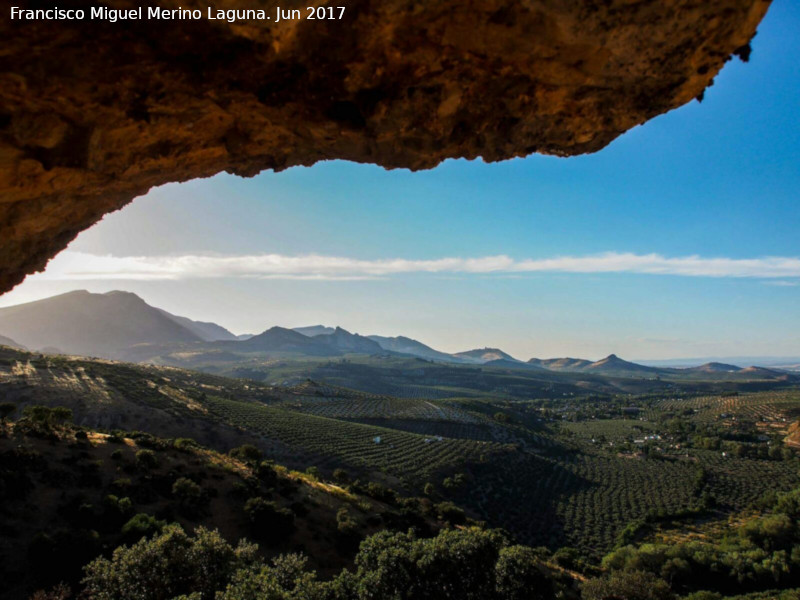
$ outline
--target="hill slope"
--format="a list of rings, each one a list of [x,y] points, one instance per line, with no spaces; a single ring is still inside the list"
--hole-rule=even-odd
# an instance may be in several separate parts
[[[383,349],[398,353],[407,354],[431,360],[436,360],[450,362],[461,362],[461,360],[450,354],[438,351],[414,339],[402,336],[393,337],[389,337],[374,335],[370,335],[369,338],[379,344]]]
[[[25,350],[26,348],[21,344],[15,341],[10,338],[0,335],[0,345]]]
[[[327,356],[341,354],[336,348],[321,341],[316,337],[309,337],[293,330],[275,326],[262,333],[243,341],[239,341],[228,344],[225,347],[235,351],[272,353],[291,353],[315,356]]]
[[[194,321],[186,317],[178,316],[170,313],[162,309],[156,309],[180,325],[184,327],[199,337],[202,341],[231,341],[240,339],[240,336],[236,336],[231,332],[218,324],[211,322]]]
[[[486,347],[488,348],[476,349],[455,353],[454,356],[476,363],[485,363],[490,361],[503,360],[521,362],[499,349]]]
[[[321,325],[317,325],[313,326],[297,327],[292,330],[309,337],[314,337],[314,336],[331,334],[335,332],[334,328]]]
[[[315,336],[313,339],[331,347],[346,352],[365,354],[381,354],[384,350],[378,343],[366,337],[357,334],[353,334],[337,326],[333,333]]]
[[[115,291],[104,294],[96,294],[81,290],[25,304],[0,309],[0,331],[31,349],[56,348],[63,353],[101,356],[113,358],[121,356],[121,351],[137,344],[160,344],[193,342],[202,341],[200,336],[157,309],[147,304],[135,294]]]
[[[242,447],[226,455],[201,446],[188,439],[161,439],[141,432],[108,434],[64,424],[52,425],[27,417],[10,424],[0,421],[0,455],[4,457],[2,477],[0,491],[3,509],[0,515],[0,556],[4,571],[4,598],[27,599],[33,590],[66,581],[74,584],[81,575],[81,566],[107,549],[122,543],[131,544],[144,534],[154,533],[167,522],[177,522],[189,532],[199,526],[217,529],[231,544],[245,537],[259,543],[260,554],[265,558],[302,548],[316,568],[331,574],[350,564],[360,539],[381,529],[403,528],[413,523],[432,533],[439,528],[434,515],[401,516],[399,508],[338,485],[260,461],[262,457],[254,447]],[[247,501],[262,505],[262,522],[253,519]],[[341,528],[342,514],[347,517],[347,531]]]
[[[566,357],[564,358],[540,359],[534,358],[530,359],[528,363],[555,371],[580,371],[592,364],[592,361],[584,359],[579,359]]]
[[[734,365],[716,362],[710,362],[699,366],[685,369],[688,372],[715,373],[719,373],[723,372],[732,373],[742,371],[741,367]]]
[[[586,366],[583,370],[587,372],[591,372],[607,374],[658,374],[660,370],[655,368],[637,364],[621,359],[613,353],[605,358]]]

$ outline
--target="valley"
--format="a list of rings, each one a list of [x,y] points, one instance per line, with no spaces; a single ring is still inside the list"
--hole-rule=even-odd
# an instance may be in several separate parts
[[[454,531],[503,531],[511,542],[537,549],[541,568],[566,598],[574,597],[582,579],[616,573],[606,565],[623,548],[643,549],[652,541],[762,513],[769,494],[787,494],[800,487],[796,435],[800,414],[800,383],[792,371],[714,363],[682,368],[642,366],[611,355],[599,361],[576,359],[532,359],[525,363],[494,347],[448,355],[409,338],[361,336],[337,327],[271,328],[255,336],[237,336],[215,324],[178,317],[123,292],[100,295],[78,292],[44,301],[50,319],[40,319],[37,304],[0,310],[0,327],[9,334],[0,345],[0,398],[11,421],[1,442],[31,435],[60,440],[76,427],[78,441],[62,451],[39,447],[39,442],[22,443],[32,452],[47,455],[46,463],[65,462],[51,453],[79,454],[106,475],[63,475],[75,492],[62,494],[58,511],[36,516],[33,524],[60,523],[76,534],[65,518],[84,523],[64,502],[96,507],[105,502],[90,488],[119,478],[119,465],[109,458],[108,440],[122,440],[125,446],[159,451],[158,464],[182,465],[141,481],[143,487],[156,486],[150,496],[126,501],[125,518],[149,524],[136,539],[169,531],[163,523],[175,520],[188,532],[214,527],[231,543],[257,535],[241,511],[247,502],[273,502],[274,492],[218,478],[197,460],[193,471],[170,450],[177,444],[200,449],[238,474],[254,465],[230,465],[242,447],[292,482],[276,489],[308,490],[268,509],[294,521],[292,529],[261,549],[263,559],[290,551],[308,552],[311,567],[324,579],[353,566],[359,541],[379,532],[413,529],[424,538]],[[68,566],[131,539],[119,514]],[[184,471],[208,507],[187,517],[170,488]],[[8,559],[17,598],[23,598],[29,578],[21,564]],[[5,495],[12,500],[16,450],[6,450]],[[8,527],[15,538],[36,549],[41,531]],[[54,426],[49,411],[68,411],[70,424]],[[690,578],[672,587],[688,594],[701,583]],[[105,358],[93,358],[60,352],[52,343]],[[785,567],[792,575],[774,580],[785,588],[794,582],[794,566]],[[64,566],[64,578],[75,586],[75,567]],[[74,541],[49,541],[51,553]],[[76,329],[83,331],[79,346],[72,345]],[[239,520],[222,519],[222,513],[242,514]],[[133,465],[122,470],[136,475],[142,469]],[[767,584],[752,582],[747,585],[757,591]],[[48,473],[40,485],[54,485]],[[22,518],[10,508],[9,521]]]
[[[399,495],[459,506],[463,516],[507,531],[517,542],[555,552],[570,546],[590,566],[616,547],[636,522],[636,540],[647,530],[724,520],[758,505],[767,490],[785,493],[799,486],[798,457],[784,440],[800,416],[800,388],[747,392],[645,394],[617,393],[573,395],[522,399],[511,393],[465,387],[456,395],[401,397],[350,389],[327,379],[306,378],[302,383],[274,385],[169,367],[39,354],[4,347],[0,353],[0,395],[20,413],[35,406],[68,407],[76,424],[94,431],[144,431],[168,439],[187,438],[221,453],[246,443],[274,462],[333,482],[343,474],[381,499]]]

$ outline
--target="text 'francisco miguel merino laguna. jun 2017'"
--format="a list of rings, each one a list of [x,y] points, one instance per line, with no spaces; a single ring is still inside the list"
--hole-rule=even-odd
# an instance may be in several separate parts
[[[10,10],[10,19],[18,21],[56,20],[70,21],[77,20],[96,20],[110,22],[144,20],[199,20],[204,18],[208,20],[233,22],[248,21],[271,21],[276,23],[288,20],[338,20],[344,17],[346,7],[308,7],[301,9],[283,9],[279,6],[270,14],[264,9],[220,9],[209,7],[204,11],[200,9],[171,9],[150,6],[127,9],[114,9],[103,6],[99,6],[82,9],[52,7],[45,9],[29,9],[12,6]]]

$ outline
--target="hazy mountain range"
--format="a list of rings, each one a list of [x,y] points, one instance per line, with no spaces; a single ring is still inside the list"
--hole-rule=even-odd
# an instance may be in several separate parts
[[[23,350],[26,349],[23,345],[7,337],[0,335],[0,346],[6,346]]]
[[[84,291],[76,291],[37,301],[0,309],[0,345],[9,345],[47,352],[95,356],[139,362],[169,362],[170,355],[193,356],[199,361],[224,362],[242,362],[255,356],[274,357],[332,357],[350,354],[407,356],[444,363],[485,366],[504,369],[531,370],[633,378],[673,377],[705,379],[779,379],[788,377],[786,371],[713,362],[687,368],[645,365],[626,361],[613,354],[597,361],[575,358],[533,358],[524,362],[497,348],[472,349],[452,354],[439,351],[409,337],[362,336],[337,327],[318,325],[292,329],[273,327],[257,335],[238,336],[216,323],[195,321],[152,306],[133,293],[119,291],[97,294]]]

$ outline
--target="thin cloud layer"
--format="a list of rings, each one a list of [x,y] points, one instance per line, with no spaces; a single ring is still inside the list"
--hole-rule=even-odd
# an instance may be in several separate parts
[[[579,273],[630,273],[671,275],[695,277],[775,278],[790,279],[800,278],[800,257],[768,257],[747,259],[688,257],[667,257],[657,254],[639,254],[610,252],[597,255],[516,260],[504,255],[473,258],[442,258],[431,260],[388,259],[366,260],[321,255],[289,256],[274,254],[223,256],[194,255],[145,257],[141,256],[120,257],[65,251],[51,262],[45,272],[36,277],[51,280],[173,280],[207,278],[248,278],[314,280],[358,280],[379,278],[411,273],[466,274]]]

